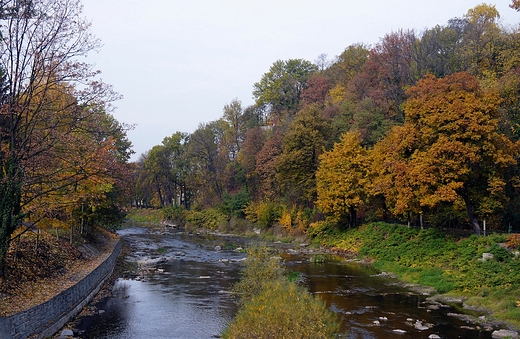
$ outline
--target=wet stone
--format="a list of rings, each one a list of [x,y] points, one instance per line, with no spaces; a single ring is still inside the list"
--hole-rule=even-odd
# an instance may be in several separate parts
[[[508,337],[512,339],[518,338],[518,333],[514,331],[502,329],[501,330],[495,331],[492,334],[492,338],[497,339],[505,338]]]

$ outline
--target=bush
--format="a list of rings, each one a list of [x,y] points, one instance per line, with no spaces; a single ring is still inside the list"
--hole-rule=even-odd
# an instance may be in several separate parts
[[[251,197],[248,191],[242,188],[238,193],[232,194],[225,193],[223,198],[222,205],[222,209],[224,213],[231,217],[240,217],[242,218],[246,216],[245,212],[245,208],[251,200]]]
[[[254,297],[240,309],[237,316],[223,334],[223,338],[236,339],[245,339],[254,338],[258,339],[269,338],[304,338],[315,339],[336,338],[339,330],[339,325],[336,314],[329,310],[324,302],[317,299],[303,288],[286,280],[278,279],[266,283],[260,293]]]
[[[281,216],[281,206],[275,202],[267,201],[253,202],[252,200],[245,208],[246,218],[251,221],[257,223],[264,228],[269,228],[273,226],[275,222],[279,220]]]
[[[262,289],[264,283],[270,281],[281,279],[283,277],[284,271],[279,258],[272,255],[267,247],[258,245],[254,245],[248,249],[248,256],[245,262],[245,267],[241,273],[242,278],[233,288],[233,293],[240,296],[242,303],[249,301],[252,297]]]
[[[180,206],[166,206],[161,209],[161,216],[163,220],[167,220],[178,223],[182,225],[185,223],[186,219],[187,212],[184,207]]]
[[[195,211],[190,212],[186,217],[186,221],[190,224],[198,228],[206,228],[214,230],[218,228],[219,225],[227,221],[227,216],[217,209],[215,208],[209,208],[211,209],[206,209],[199,212]]]
[[[233,291],[241,295],[241,307],[236,317],[223,334],[223,338],[235,339],[248,338],[335,338],[339,330],[339,325],[337,315],[328,309],[325,303],[312,295],[289,279],[292,275],[285,272],[279,258],[273,256],[265,246],[254,246],[249,249],[241,281],[234,286]]]

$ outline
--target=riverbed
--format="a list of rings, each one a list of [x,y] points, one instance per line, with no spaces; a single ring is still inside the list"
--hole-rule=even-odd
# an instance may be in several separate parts
[[[233,284],[239,280],[242,263],[245,257],[244,251],[251,239],[229,236],[188,234],[180,230],[149,228],[142,225],[130,225],[118,233],[133,250],[125,259],[138,268],[136,273],[127,278],[118,280],[114,286],[114,295],[97,304],[95,314],[83,317],[77,322],[76,337],[101,339],[188,338],[217,338],[238,311],[236,301],[230,293]],[[465,315],[457,303],[449,304],[426,300],[429,296],[422,291],[417,292],[405,287],[394,278],[369,266],[329,255],[320,255],[320,260],[311,260],[318,254],[308,250],[301,251],[293,246],[277,243],[268,245],[279,248],[287,268],[301,273],[301,283],[310,291],[326,301],[330,308],[339,315],[342,321],[342,338],[491,338],[492,326],[483,317],[479,324],[468,320],[467,316],[482,317],[486,314],[476,312]]]

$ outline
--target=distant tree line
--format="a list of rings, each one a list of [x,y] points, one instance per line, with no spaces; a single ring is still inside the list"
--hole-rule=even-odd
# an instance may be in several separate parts
[[[314,63],[301,59],[277,60],[253,87],[254,105],[245,108],[237,98],[225,105],[221,119],[200,125],[192,134],[177,132],[141,156],[134,168],[134,204],[139,207],[174,206],[198,210],[217,206],[231,215],[240,215],[256,220],[266,206],[276,205],[270,212],[283,227],[305,231],[317,222],[332,222],[338,225],[353,226],[357,219],[398,219],[409,224],[470,228],[479,234],[484,218],[489,228],[500,229],[520,223],[518,148],[520,136],[520,29],[500,26],[500,15],[494,6],[481,3],[463,16],[421,32],[403,29],[389,33],[373,46],[360,43],[349,46],[332,61],[322,54]],[[512,8],[518,10],[518,1],[513,1]]]

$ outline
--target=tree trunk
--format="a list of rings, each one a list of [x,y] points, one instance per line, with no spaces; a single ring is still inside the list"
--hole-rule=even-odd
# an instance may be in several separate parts
[[[349,227],[355,228],[356,222],[356,211],[355,207],[351,206],[350,207],[350,223]]]
[[[473,207],[471,202],[469,198],[469,190],[467,185],[465,182],[464,187],[465,193],[460,195],[461,196],[465,203],[468,215],[469,218],[473,229],[474,234],[479,235],[481,235],[481,231],[478,219],[474,213]]]
[[[6,258],[11,240],[11,236],[22,217],[21,210],[21,184],[19,179],[20,173],[16,160],[12,158],[0,158],[0,244],[0,281],[2,281],[7,270],[7,263]],[[2,157],[6,155],[2,153]]]

